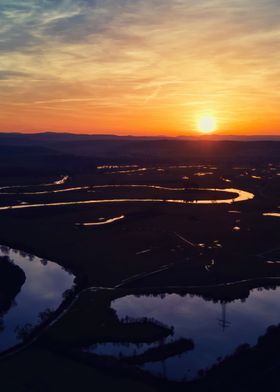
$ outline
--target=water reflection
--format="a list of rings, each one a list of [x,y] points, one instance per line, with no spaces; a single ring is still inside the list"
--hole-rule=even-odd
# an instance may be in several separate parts
[[[73,283],[74,277],[60,267],[56,264],[22,252],[4,247],[0,247],[0,256],[7,256],[17,265],[23,270],[26,276],[26,280],[21,289],[20,293],[16,296],[14,305],[3,318],[4,329],[0,333],[0,353],[18,343],[17,336],[19,331],[23,329],[27,324],[36,325],[40,321],[39,316],[42,316],[46,310],[54,310],[59,306],[62,301],[64,292],[72,287]]]
[[[80,223],[76,223],[77,226],[88,227],[93,226],[97,226],[110,224],[124,219],[125,217],[125,215],[120,215],[122,216],[119,216],[105,220],[104,221],[101,217],[101,220],[97,222],[92,222]]]
[[[278,217],[280,217],[280,213],[270,212],[272,213],[263,213],[263,216]]]
[[[34,185],[28,184],[30,185],[20,185],[4,186],[0,187],[0,190],[7,189],[13,189],[22,188],[35,187],[33,186],[40,187],[46,187],[56,185],[63,185],[68,181],[70,177],[67,174],[66,176],[62,176],[57,180],[51,183],[33,184]],[[3,194],[2,192],[1,194]]]
[[[150,317],[170,326],[174,326],[174,336],[167,338],[166,343],[182,337],[194,340],[194,350],[176,357],[172,357],[162,362],[146,363],[143,368],[155,374],[178,380],[195,378],[199,370],[208,368],[224,356],[232,354],[239,345],[246,343],[253,345],[257,342],[258,337],[263,334],[268,326],[278,324],[280,320],[279,314],[280,308],[279,298],[280,289],[270,290],[254,289],[246,301],[236,300],[230,303],[207,301],[197,296],[170,294],[163,296],[137,296],[131,295],[115,300],[111,306],[116,311],[119,318],[123,319],[127,316],[135,318]],[[145,349],[160,344],[155,342],[151,345],[145,344],[139,348],[135,344],[126,345],[100,344],[93,348],[94,352],[116,355],[130,355],[142,353]]]
[[[215,173],[211,172],[198,172],[193,175],[195,176],[202,177],[205,176],[212,175]]]
[[[27,192],[0,192],[1,195],[39,195],[52,194],[70,192],[85,190],[87,190],[91,187],[87,186],[83,186],[81,187],[76,187],[66,188],[54,190],[39,191]],[[43,185],[46,186],[46,185],[47,184]]]
[[[234,188],[227,188],[223,189],[217,188],[189,188],[189,190],[206,191],[215,193],[218,192],[223,192],[238,195],[227,199],[197,199],[193,200],[179,199],[169,199],[139,198],[107,199],[100,199],[76,201],[29,204],[23,204],[4,206],[0,207],[0,210],[20,209],[44,207],[61,206],[80,205],[104,203],[121,203],[125,202],[146,203],[161,203],[184,204],[230,204],[254,199],[254,194],[246,191]],[[186,188],[170,188],[152,185],[101,185],[99,186],[94,186],[91,188],[151,188],[163,190],[186,191]]]

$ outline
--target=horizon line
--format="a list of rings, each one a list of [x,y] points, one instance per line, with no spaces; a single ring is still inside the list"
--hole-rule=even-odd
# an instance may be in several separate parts
[[[228,138],[244,138],[255,139],[253,138],[262,139],[270,138],[275,139],[280,138],[280,134],[250,134],[252,135],[244,134],[226,134],[222,133],[204,134],[196,134],[190,133],[173,135],[163,134],[139,134],[129,133],[125,134],[112,131],[105,132],[98,132],[84,131],[80,132],[72,131],[59,131],[55,130],[37,131],[6,131],[0,130],[0,134],[5,135],[42,135],[46,134],[61,135],[86,136],[106,137],[133,138],[150,138],[177,139],[189,138],[194,139],[205,139]]]

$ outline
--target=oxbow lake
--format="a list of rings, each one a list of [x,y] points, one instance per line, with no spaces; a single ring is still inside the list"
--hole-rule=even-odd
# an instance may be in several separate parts
[[[246,301],[236,300],[227,304],[219,302],[207,301],[198,296],[167,294],[163,296],[140,296],[129,295],[112,302],[111,306],[117,313],[119,319],[123,319],[127,316],[131,318],[152,318],[174,328],[174,335],[164,339],[166,343],[182,337],[192,339],[194,343],[194,349],[183,354],[169,358],[163,361],[146,363],[141,367],[154,374],[174,380],[188,380],[196,378],[199,370],[208,368],[215,364],[221,358],[234,353],[237,347],[245,343],[255,345],[259,336],[264,335],[268,326],[280,324],[280,288],[273,290],[252,290],[249,297]],[[96,353],[118,356],[123,356],[139,354],[149,348],[159,346],[163,342],[156,342],[152,344],[117,344],[109,343],[92,346],[89,350]]]

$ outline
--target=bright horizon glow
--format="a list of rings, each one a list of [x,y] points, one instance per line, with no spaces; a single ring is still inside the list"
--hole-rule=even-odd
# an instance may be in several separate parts
[[[206,134],[210,134],[214,133],[217,129],[217,125],[216,120],[212,115],[204,115],[200,117],[199,118],[197,122],[197,126],[200,133]]]
[[[152,135],[157,136],[198,135],[196,116],[213,109],[220,130],[226,135],[280,135],[279,96],[280,87],[279,62],[280,8],[276,0],[145,0],[137,1],[115,0],[24,0],[1,0],[0,11],[1,36],[0,45],[1,58],[0,67],[0,132],[43,132],[47,131],[81,133],[114,133],[120,135]],[[214,127],[204,125],[204,133]]]

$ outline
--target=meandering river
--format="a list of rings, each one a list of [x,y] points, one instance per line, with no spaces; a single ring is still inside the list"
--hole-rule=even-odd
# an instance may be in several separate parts
[[[138,317],[153,317],[164,323],[175,327],[175,338],[180,337],[193,338],[195,345],[195,349],[179,358],[171,358],[161,363],[146,364],[144,368],[156,374],[166,373],[169,378],[175,379],[190,378],[194,377],[199,369],[212,365],[218,356],[222,356],[231,353],[237,345],[246,342],[255,343],[257,338],[269,324],[278,322],[278,317],[274,307],[280,310],[277,299],[280,290],[265,292],[252,291],[249,299],[243,304],[239,301],[230,304],[230,325],[226,321],[225,326],[231,326],[222,330],[219,326],[218,318],[224,317],[221,313],[221,305],[206,301],[198,297],[187,296],[183,297],[173,294],[160,297],[130,296],[113,301],[112,307],[117,311],[120,318],[127,316]],[[28,324],[37,325],[40,321],[40,314],[48,309],[55,310],[63,300],[63,293],[73,285],[74,277],[55,263],[38,258],[13,249],[2,247],[0,251],[0,256],[7,256],[25,272],[26,281],[15,299],[15,303],[3,317],[4,328],[0,335],[0,353],[18,344],[19,331]],[[146,198],[124,198],[92,199],[88,200],[30,203],[26,202],[19,204],[1,206],[0,211],[31,208],[96,204],[101,203],[164,203],[187,204],[230,204],[254,199],[254,194],[243,190],[232,188],[219,189],[211,188],[179,188],[154,185],[112,185],[93,185],[43,190],[28,192],[14,192],[14,188],[24,188],[29,186],[0,187],[5,194],[32,195],[40,195],[44,194],[117,188],[125,188],[154,189],[160,191],[174,191],[183,193],[182,199]],[[95,351],[116,354],[120,351],[125,356],[131,348],[137,353],[137,347],[128,346],[124,347],[107,344],[98,346]],[[213,192],[213,198],[208,200],[203,199],[191,200],[184,199],[189,190]],[[108,224],[123,219],[122,215],[102,221],[83,223],[84,226]],[[48,187],[52,185],[61,186],[68,180],[68,176],[64,176],[59,180],[52,183],[39,185]],[[225,199],[216,199],[217,192],[229,193],[229,197]],[[13,192],[7,192],[11,188]]]
[[[26,276],[26,280],[14,301],[13,305],[3,317],[4,327],[3,331],[0,331],[0,353],[20,343],[20,339],[18,339],[18,332],[28,324],[37,325],[40,321],[40,314],[48,309],[53,310],[57,309],[63,300],[63,293],[73,286],[74,276],[67,272],[54,262],[44,260],[10,248],[4,247],[0,247],[0,256],[8,256],[12,262],[13,262],[23,270]]]
[[[237,195],[226,199],[197,199],[193,200],[179,199],[145,198],[130,198],[96,199],[73,201],[43,203],[27,204],[29,203],[3,206],[0,207],[0,211],[9,210],[32,208],[61,206],[84,205],[107,203],[127,203],[131,202],[138,203],[161,203],[184,204],[230,204],[254,199],[254,194],[243,190],[232,188],[227,188],[223,189],[217,188],[189,188],[189,190],[206,191],[215,193],[222,192],[232,195]],[[65,192],[84,189],[113,188],[150,188],[159,190],[178,191],[183,191],[187,192],[187,189],[183,188],[172,188],[153,185],[100,185],[98,186],[71,188],[66,188]],[[46,191],[49,193],[57,193],[56,189],[51,191]],[[39,194],[35,192],[30,194]],[[63,192],[63,190],[59,190],[59,192]],[[42,191],[38,193],[42,194]]]

